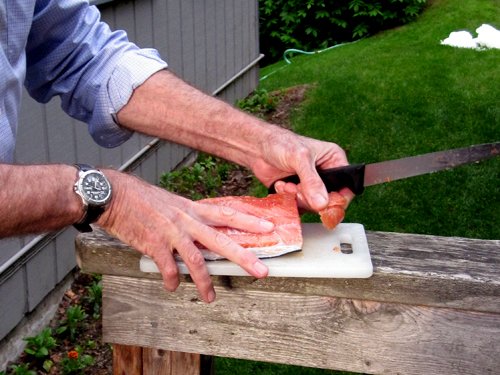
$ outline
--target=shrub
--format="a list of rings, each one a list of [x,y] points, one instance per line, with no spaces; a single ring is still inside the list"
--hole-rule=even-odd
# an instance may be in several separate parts
[[[374,34],[381,30],[391,28],[408,22],[418,15],[425,5],[425,0],[281,0],[259,0],[259,7],[260,49],[266,56],[265,64],[276,61],[286,49],[294,48],[309,51],[320,49]]]

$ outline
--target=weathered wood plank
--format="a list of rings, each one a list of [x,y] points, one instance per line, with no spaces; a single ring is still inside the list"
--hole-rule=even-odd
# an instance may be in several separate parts
[[[302,278],[281,278],[271,277],[259,280],[249,277],[212,277],[214,284],[229,289],[245,289],[319,295],[424,305],[429,306],[458,308],[479,311],[500,312],[500,241],[494,241],[380,232],[367,232],[367,238],[374,267],[373,277],[366,279],[324,279]],[[139,270],[140,253],[106,234],[99,231],[77,236],[77,254],[79,266],[87,272],[158,279],[160,274],[145,274]]]
[[[142,350],[143,366],[143,375],[214,375],[214,362],[212,356],[206,356],[194,353],[186,353],[169,351],[161,349],[149,348],[144,347]]]
[[[500,345],[500,314],[482,313],[457,310],[365,301],[319,296],[308,296],[279,292],[266,292],[246,290],[227,290],[216,288],[217,298],[211,305],[200,301],[195,285],[182,283],[175,293],[165,292],[162,281],[112,276],[104,276],[103,281],[104,303],[103,332],[105,341],[156,347],[163,349],[315,367],[375,374],[495,374],[500,365],[497,349]]]
[[[200,359],[200,354],[193,353],[189,353],[177,352],[173,351],[175,352],[171,352],[171,356],[172,370],[171,375],[200,375],[200,368],[201,364]]]
[[[142,355],[142,348],[137,346],[127,345],[113,344],[113,375],[142,375],[143,373],[142,362],[143,364]]]
[[[161,349],[147,348],[143,348],[143,375],[171,375],[171,352]]]

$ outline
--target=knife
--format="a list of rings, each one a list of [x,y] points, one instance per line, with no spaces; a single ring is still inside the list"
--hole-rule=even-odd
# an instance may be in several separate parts
[[[318,169],[318,173],[326,186],[328,192],[337,191],[344,187],[348,187],[354,194],[359,195],[363,193],[365,187],[429,173],[450,169],[459,166],[473,163],[492,158],[500,155],[500,142],[496,142],[449,150],[436,152],[393,160],[370,164],[355,164],[342,167],[327,169]],[[281,180],[298,184],[300,181],[298,175],[292,175]],[[274,182],[269,189],[269,193],[275,193]]]

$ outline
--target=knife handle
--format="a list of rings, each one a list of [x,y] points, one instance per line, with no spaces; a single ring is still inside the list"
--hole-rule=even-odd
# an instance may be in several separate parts
[[[361,195],[364,190],[364,183],[365,163],[360,164],[356,164],[340,167],[328,169],[318,169],[317,171],[325,185],[328,192],[337,191],[344,187],[348,187],[355,195]],[[291,182],[297,184],[300,182],[298,175],[293,175],[280,180],[287,182]],[[275,194],[274,183],[268,189],[269,194]]]

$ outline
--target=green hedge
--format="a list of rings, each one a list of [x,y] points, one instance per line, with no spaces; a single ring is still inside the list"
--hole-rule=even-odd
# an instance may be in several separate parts
[[[425,5],[425,0],[259,0],[260,30],[260,49],[266,56],[266,64],[278,60],[286,49],[293,48],[309,51],[319,49],[374,34],[381,30],[391,28],[408,22],[418,15]]]

